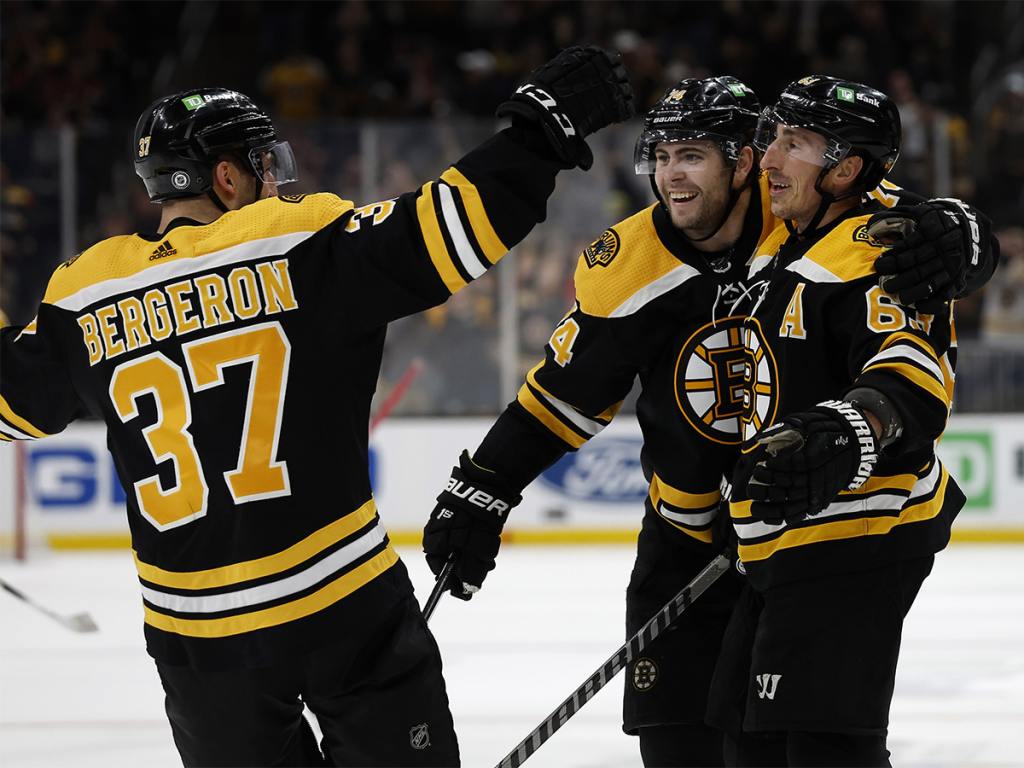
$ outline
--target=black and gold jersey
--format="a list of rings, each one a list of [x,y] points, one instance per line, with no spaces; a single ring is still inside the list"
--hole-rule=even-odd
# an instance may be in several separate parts
[[[484,273],[543,218],[558,166],[524,146],[519,131],[502,132],[416,191],[360,208],[331,194],[284,196],[255,203],[205,224],[179,219],[155,239],[134,234],[105,240],[56,269],[34,322],[0,331],[0,440],[35,439],[59,432],[86,411],[106,421],[109,446],[125,489],[135,562],[141,582],[148,647],[152,655],[171,664],[263,664],[283,653],[367,634],[397,601],[411,594],[411,586],[374,508],[367,467],[368,417],[388,321],[436,305]]]
[[[935,455],[933,446],[944,430],[952,399],[955,346],[951,313],[945,316],[922,315],[899,304],[879,288],[873,264],[882,246],[867,234],[866,222],[877,207],[865,203],[808,238],[793,235],[782,225],[763,243],[752,261],[749,317],[742,330],[746,352],[743,425],[744,450],[751,448],[760,430],[783,417],[829,399],[840,398],[853,387],[869,387],[884,393],[899,411],[904,426],[901,438],[883,452],[871,478],[857,491],[845,491],[820,514],[795,522],[769,523],[752,519],[745,489],[734,489],[730,511],[740,556],[753,583],[760,588],[791,580],[845,571],[853,571],[904,558],[933,554],[947,544],[951,524],[965,497]]]
[[[643,436],[642,466],[649,484],[646,511],[693,542],[711,543],[723,474],[729,476],[740,443],[743,384],[742,312],[750,307],[749,259],[780,224],[771,212],[765,175],[753,187],[740,237],[727,252],[707,254],[696,249],[673,225],[661,205],[652,205],[606,230],[579,258],[575,275],[576,305],[557,325],[546,346],[544,358],[530,371],[514,402],[502,413],[475,453],[477,462],[504,475],[521,489],[564,453],[578,449],[610,422],[637,379],[641,385],[636,414]],[[906,199],[904,190],[885,181],[870,197],[888,207]]]
[[[555,326],[541,362],[530,371],[515,400],[498,419],[475,454],[477,461],[524,486],[565,452],[575,450],[602,431],[612,419],[637,379],[641,385],[636,414],[643,434],[642,466],[649,485],[646,509],[693,542],[710,543],[719,501],[722,476],[730,470],[740,439],[743,359],[742,318],[734,309],[747,291],[745,261],[776,223],[767,209],[767,196],[754,187],[740,238],[728,252],[702,254],[675,228],[663,207],[654,204],[606,230],[579,258],[575,274],[576,306]]]

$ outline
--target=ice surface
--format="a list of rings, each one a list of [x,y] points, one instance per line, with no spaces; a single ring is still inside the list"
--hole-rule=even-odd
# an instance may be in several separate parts
[[[0,760],[3,768],[180,766],[165,719],[159,681],[143,645],[138,584],[128,551],[78,554],[44,553],[26,564],[0,563],[0,575],[42,604],[61,613],[90,612],[100,626],[98,634],[74,634],[7,595],[0,592]],[[490,768],[613,652],[623,640],[624,592],[634,553],[629,547],[519,547],[506,547],[481,593],[469,603],[443,598],[431,622],[444,656],[450,698],[466,768]],[[892,716],[890,743],[894,764],[906,768],[988,768],[1024,765],[1024,547],[1009,545],[956,545],[941,555],[908,619]],[[529,768],[640,768],[637,742],[620,731],[621,674],[530,758]],[[402,549],[422,602],[430,590],[431,577],[418,551]]]

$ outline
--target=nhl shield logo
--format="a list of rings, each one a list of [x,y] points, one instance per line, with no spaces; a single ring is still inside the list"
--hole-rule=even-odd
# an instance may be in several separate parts
[[[414,750],[423,750],[430,746],[430,741],[428,727],[427,723],[423,723],[410,728],[410,744]]]
[[[620,240],[618,234],[612,229],[607,229],[599,239],[586,248],[583,254],[589,269],[597,266],[606,267],[610,264],[617,254],[620,248]]]
[[[633,669],[632,682],[635,689],[639,691],[647,691],[655,685],[658,677],[658,670],[656,665],[650,658],[640,658],[634,665]]]

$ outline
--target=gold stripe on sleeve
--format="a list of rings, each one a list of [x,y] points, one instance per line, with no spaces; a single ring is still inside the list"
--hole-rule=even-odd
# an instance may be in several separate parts
[[[452,186],[458,189],[472,228],[478,242],[486,257],[491,264],[495,263],[507,253],[508,249],[503,243],[493,228],[477,188],[458,170],[453,167],[443,173],[440,178]]]
[[[651,485],[651,497],[655,504],[662,500],[679,509],[703,509],[718,503],[722,497],[719,490],[698,494],[686,492],[675,488],[669,485],[659,477],[655,475]]]
[[[465,281],[456,269],[448,252],[442,235],[433,200],[433,182],[429,182],[422,187],[420,195],[416,203],[417,214],[422,235],[432,262],[435,268],[448,290],[453,294],[467,285]]]
[[[48,434],[37,428],[29,422],[15,413],[6,400],[0,394],[0,417],[18,429],[33,437],[40,438],[47,437]]]
[[[897,361],[883,361],[869,366],[862,371],[865,373],[880,369],[889,369],[905,378],[941,401],[948,411],[950,404],[949,398],[945,386],[932,375],[910,364]]]
[[[520,389],[517,398],[518,402],[547,429],[575,449],[580,447],[586,442],[586,438],[569,428],[544,405],[532,392],[528,384],[524,384]]]
[[[883,351],[898,343],[906,342],[913,345],[924,354],[937,362],[938,360],[936,353],[932,346],[917,336],[910,333],[902,332],[897,332],[888,336],[881,345],[879,351]]]

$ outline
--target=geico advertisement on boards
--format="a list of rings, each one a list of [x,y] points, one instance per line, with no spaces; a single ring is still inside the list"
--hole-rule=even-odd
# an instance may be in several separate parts
[[[23,484],[29,536],[127,531],[124,511],[125,495],[106,447],[103,426],[93,423],[76,424],[58,436],[20,445],[21,461],[16,460],[14,445],[0,446],[0,503],[14,507],[19,482]],[[509,529],[550,526],[623,529],[639,527],[647,485],[640,466],[641,435],[634,419],[620,418],[578,452],[565,455],[526,490],[522,504],[510,515]],[[413,531],[421,528],[462,449],[476,447],[492,421],[481,419],[394,419],[381,425],[371,439],[370,479],[385,525],[392,530]],[[1024,529],[1024,415],[994,415],[954,417],[938,448],[940,456],[970,499],[956,522],[960,529],[1004,527]]]

